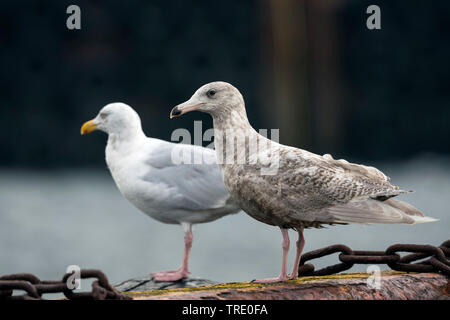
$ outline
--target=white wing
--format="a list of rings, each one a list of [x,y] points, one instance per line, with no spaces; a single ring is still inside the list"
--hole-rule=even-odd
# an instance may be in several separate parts
[[[231,207],[236,212],[239,210],[237,206],[233,204],[231,197],[226,189],[222,179],[221,172],[216,160],[215,151],[210,149],[197,146],[182,144],[176,144],[156,139],[152,139],[152,147],[145,155],[144,163],[148,168],[148,172],[140,178],[144,181],[156,185],[160,185],[166,189],[170,189],[172,199],[171,204],[173,208],[196,211],[218,209],[226,207]],[[186,157],[190,156],[191,162],[178,164],[178,159]],[[191,164],[194,159],[202,160],[196,164]]]

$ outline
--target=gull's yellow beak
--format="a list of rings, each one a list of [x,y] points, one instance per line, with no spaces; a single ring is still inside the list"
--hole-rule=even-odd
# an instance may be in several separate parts
[[[96,130],[97,130],[97,128],[96,124],[94,124],[93,120],[91,120],[84,123],[81,128],[81,135],[88,134]]]

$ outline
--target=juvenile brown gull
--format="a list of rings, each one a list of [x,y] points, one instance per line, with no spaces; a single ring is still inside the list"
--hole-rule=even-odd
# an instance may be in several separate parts
[[[393,198],[399,194],[408,193],[389,183],[389,178],[376,168],[350,163],[344,160],[336,160],[330,155],[321,156],[296,148],[279,144],[260,135],[251,126],[248,121],[243,98],[239,91],[230,84],[223,82],[213,82],[200,87],[189,100],[173,108],[170,117],[176,117],[194,110],[205,112],[212,116],[214,125],[216,151],[226,188],[244,211],[254,218],[267,224],[280,227],[283,238],[282,244],[283,254],[281,273],[278,278],[262,279],[256,282],[274,282],[297,278],[300,259],[304,244],[303,229],[311,227],[320,227],[325,224],[341,224],[356,223],[369,224],[376,223],[397,224],[401,223],[410,224],[435,221],[433,218],[425,217],[419,210],[408,204]],[[287,274],[287,259],[289,247],[288,228],[294,229],[298,232],[297,251],[292,274]],[[235,147],[234,161],[226,161],[230,145]],[[242,150],[236,141],[243,138],[247,142]],[[252,146],[252,142],[257,141],[257,147]]]
[[[229,214],[237,213],[240,209],[232,200],[224,185],[214,150],[192,145],[176,144],[161,140],[146,137],[142,130],[139,115],[129,106],[122,103],[113,103],[102,108],[96,118],[85,123],[81,129],[81,134],[86,134],[98,129],[109,134],[105,153],[107,165],[116,184],[123,196],[144,213],[161,222],[171,224],[181,224],[185,232],[185,251],[181,267],[177,270],[159,272],[152,274],[155,281],[175,281],[189,276],[188,261],[193,239],[192,224],[210,222]],[[177,154],[181,157],[190,156],[191,163],[196,159],[201,159],[200,164],[181,163],[177,158]]]

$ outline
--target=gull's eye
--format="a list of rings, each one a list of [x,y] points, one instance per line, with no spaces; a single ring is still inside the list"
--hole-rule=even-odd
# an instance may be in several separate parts
[[[216,93],[216,90],[212,89],[210,89],[207,93],[207,94],[209,97],[213,97]]]
[[[105,119],[107,116],[107,114],[105,113],[100,113],[100,117],[103,119]]]

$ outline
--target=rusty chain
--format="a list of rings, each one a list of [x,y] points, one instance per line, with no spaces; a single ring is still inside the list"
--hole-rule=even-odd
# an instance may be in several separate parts
[[[308,252],[302,255],[299,270],[299,276],[322,276],[334,274],[350,269],[356,264],[386,264],[392,269],[397,271],[412,272],[438,272],[450,276],[450,240],[447,240],[437,247],[431,245],[399,244],[392,245],[384,251],[354,251],[348,247],[342,244],[334,245]],[[330,255],[335,253],[340,253],[338,257],[340,263],[335,264],[318,270],[311,264],[304,264],[308,261]],[[406,252],[411,254],[400,256],[399,252]],[[415,261],[422,260],[418,262]]]
[[[122,294],[109,284],[108,279],[102,271],[93,269],[85,269],[80,271],[80,279],[94,278],[98,279],[92,283],[92,290],[89,292],[73,292],[67,285],[69,278],[74,273],[66,273],[61,281],[42,281],[37,277],[31,274],[24,273],[20,274],[7,275],[0,277],[0,300],[43,300],[42,295],[49,293],[63,293],[66,298],[72,300],[79,299],[102,300],[127,300],[131,298]],[[22,295],[12,295],[16,290],[26,292]]]

